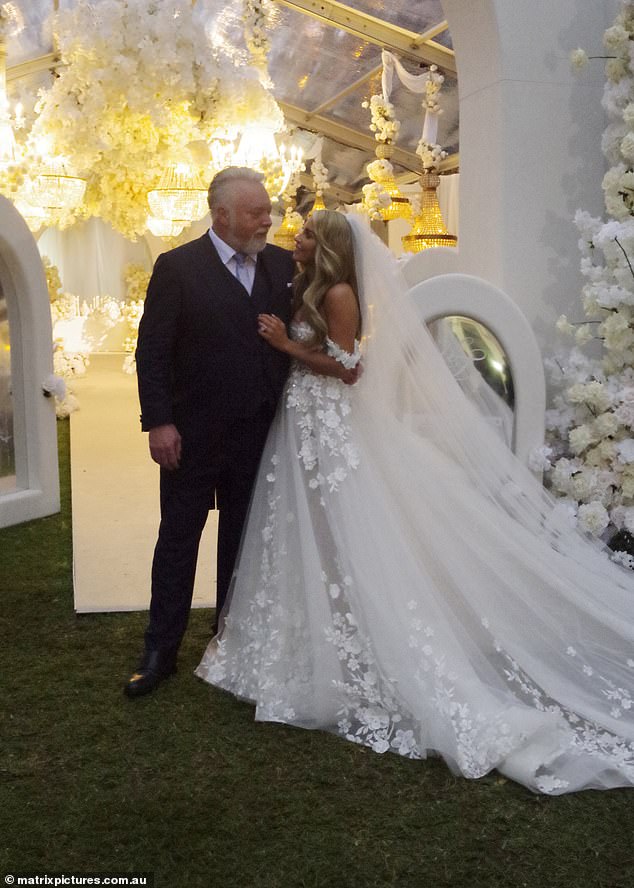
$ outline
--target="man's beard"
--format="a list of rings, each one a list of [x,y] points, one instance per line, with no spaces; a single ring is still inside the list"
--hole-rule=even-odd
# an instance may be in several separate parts
[[[267,235],[254,235],[243,245],[242,249],[243,253],[252,254],[261,252],[267,244]]]

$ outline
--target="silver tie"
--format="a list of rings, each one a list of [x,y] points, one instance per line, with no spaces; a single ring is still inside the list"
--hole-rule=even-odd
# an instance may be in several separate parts
[[[235,277],[249,293],[249,288],[248,277],[246,267],[247,255],[243,253],[235,252],[234,256],[236,270]]]

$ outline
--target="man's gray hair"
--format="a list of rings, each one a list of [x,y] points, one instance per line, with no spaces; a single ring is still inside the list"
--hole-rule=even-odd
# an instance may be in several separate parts
[[[235,183],[242,181],[247,182],[257,182],[263,185],[264,177],[260,172],[248,167],[230,166],[217,173],[211,182],[208,191],[208,203],[212,217],[215,211],[223,202],[227,198],[227,193]]]

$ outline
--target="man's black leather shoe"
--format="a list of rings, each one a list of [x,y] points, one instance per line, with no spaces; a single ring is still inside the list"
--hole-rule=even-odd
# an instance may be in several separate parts
[[[176,672],[176,656],[163,654],[159,651],[150,651],[145,653],[137,671],[131,675],[124,688],[124,693],[132,699],[150,693],[165,679]]]

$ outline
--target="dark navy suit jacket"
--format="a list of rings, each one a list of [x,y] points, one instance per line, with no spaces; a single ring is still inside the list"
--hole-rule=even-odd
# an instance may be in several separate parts
[[[195,429],[197,438],[201,435],[222,436],[223,429],[235,419],[254,415],[267,403],[274,405],[282,390],[288,371],[288,358],[267,344],[257,333],[257,314],[262,312],[275,314],[287,323],[291,318],[291,283],[294,267],[290,252],[269,244],[258,256],[253,290],[251,297],[223,263],[206,232],[202,237],[159,256],[150,281],[139,333],[136,356],[142,428],[146,430],[173,422],[182,434]]]

